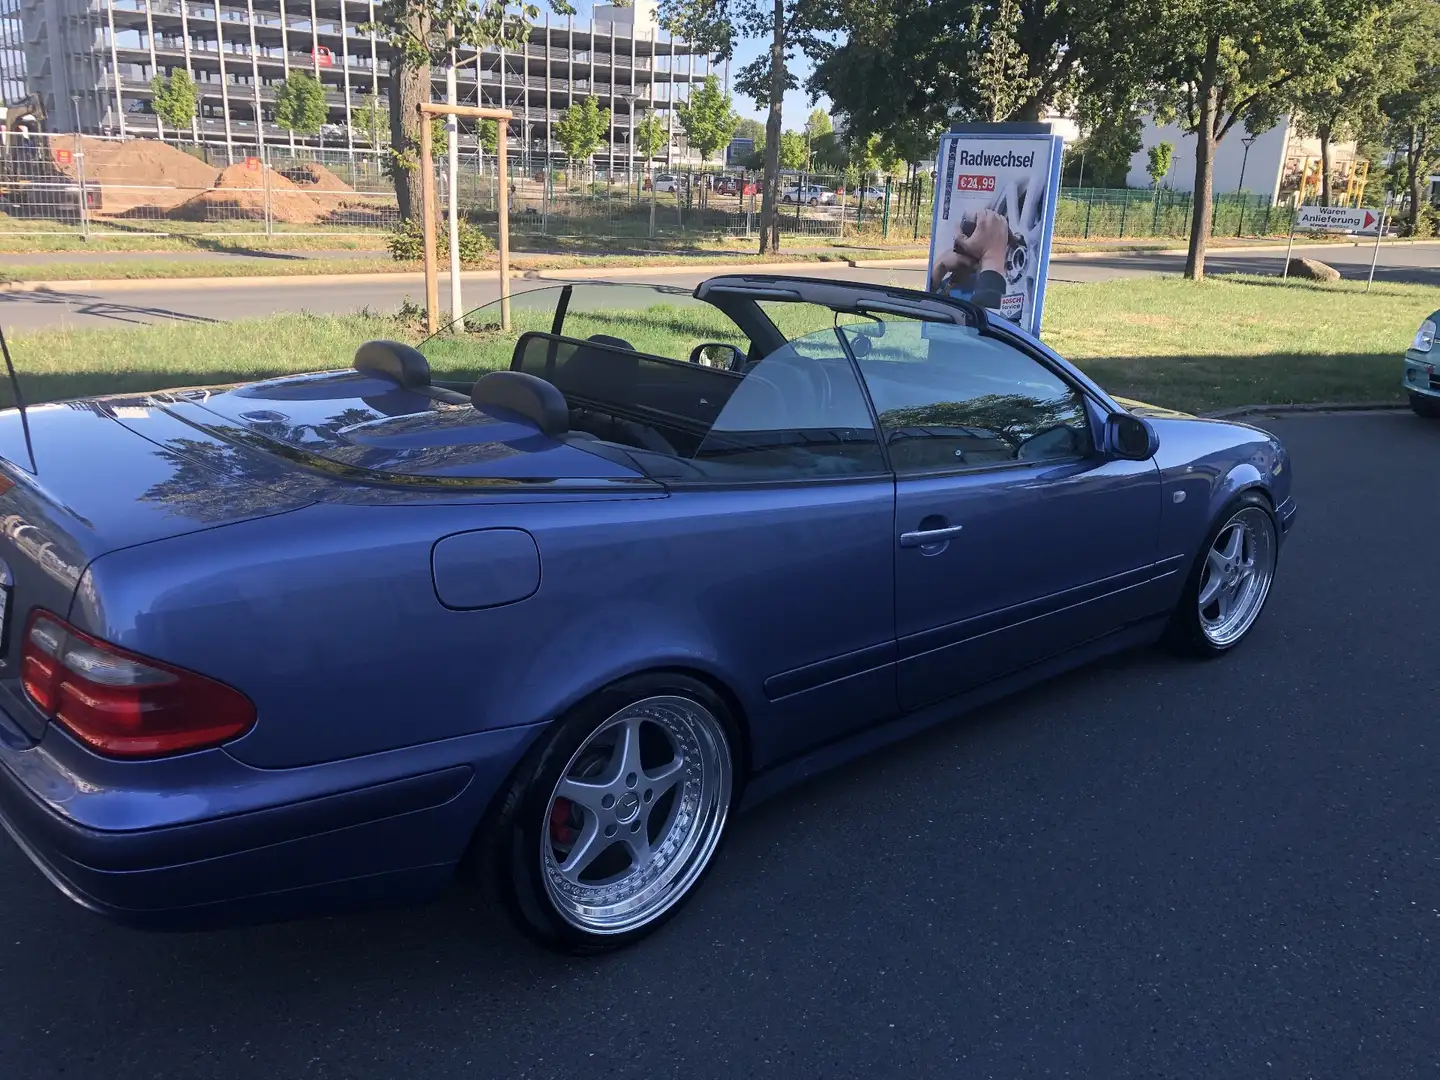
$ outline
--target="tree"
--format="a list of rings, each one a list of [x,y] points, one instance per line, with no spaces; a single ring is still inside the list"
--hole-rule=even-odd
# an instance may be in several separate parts
[[[1160,184],[1169,172],[1173,161],[1174,145],[1168,141],[1161,141],[1147,150],[1147,172],[1151,179],[1153,185],[1157,190]]]
[[[1297,127],[1319,139],[1321,147],[1321,203],[1329,207],[1332,201],[1332,144],[1336,139],[1360,138],[1383,130],[1382,98],[1402,88],[1409,73],[1404,62],[1405,42],[1424,21],[1424,7],[1434,8],[1434,0],[1385,0],[1339,31],[1297,84]]]
[[[779,163],[782,169],[797,170],[805,166],[807,158],[807,150],[804,136],[797,132],[791,131],[784,131],[781,136],[779,150]]]
[[[1402,158],[1404,185],[1409,197],[1408,230],[1411,236],[1423,232],[1425,198],[1422,185],[1435,159],[1440,131],[1440,5],[1430,2],[1422,5],[1400,44],[1397,62],[1402,73],[1398,85],[1381,99],[1381,108],[1397,140]]]
[[[797,84],[787,67],[798,38],[802,37],[810,24],[808,12],[813,0],[661,0],[661,14],[670,30],[728,60],[733,54],[736,37],[765,38],[770,42],[767,51],[738,72],[735,84],[738,90],[768,110],[765,139],[764,172],[759,250],[762,254],[779,246],[779,181],[782,126],[782,101],[785,91]]]
[[[1018,0],[1000,0],[993,14],[979,4],[974,8],[968,64],[978,99],[977,105],[982,119],[992,122],[1003,121],[1038,104],[1037,97],[1043,82],[1042,76],[1030,74],[1031,61],[1020,39],[1023,19]]]
[[[414,181],[420,138],[419,103],[431,100],[431,63],[446,61],[452,50],[467,46],[479,50],[497,45],[516,50],[528,37],[531,21],[540,11],[532,2],[509,5],[506,0],[382,0],[374,9],[375,19],[360,26],[361,32],[373,32],[386,42],[390,53],[389,110],[391,129],[391,172],[402,219],[417,219],[421,211],[419,187]],[[565,0],[547,0],[552,10],[559,14],[573,14],[574,8]]]
[[[1213,163],[1217,145],[1242,121],[1251,132],[1269,130],[1292,103],[1298,79],[1337,31],[1371,0],[1139,0],[1130,0],[1109,13],[1108,37],[1127,46],[1093,58],[1085,73],[1090,85],[1142,86],[1159,119],[1174,119],[1182,129],[1196,136],[1193,208],[1185,275],[1192,280],[1203,280],[1205,254],[1213,213]]]
[[[313,135],[320,131],[329,114],[322,85],[310,74],[303,71],[292,71],[277,91],[275,97],[275,119],[278,124],[296,134]]]
[[[197,111],[198,97],[196,85],[186,69],[173,69],[166,78],[157,75],[151,80],[152,102],[156,114],[162,122],[179,131],[191,127]]]
[[[647,163],[658,156],[668,143],[668,131],[666,126],[654,111],[648,111],[636,127],[634,135],[636,151]]]
[[[556,138],[573,166],[576,161],[589,159],[601,146],[610,123],[610,111],[599,108],[595,98],[587,98],[568,107],[555,129]]]
[[[390,126],[389,110],[387,104],[374,92],[364,97],[360,106],[353,110],[354,123],[358,128],[366,133],[372,147],[377,149],[381,146],[380,137],[382,132],[388,133]]]
[[[710,74],[699,88],[691,93],[688,100],[677,103],[677,114],[690,146],[701,154],[702,162],[713,156],[720,148],[728,143],[739,121],[739,116],[733,111],[731,95],[722,91],[718,79]]]
[[[741,117],[738,122],[732,137],[750,139],[758,146],[763,145],[765,134],[765,127],[758,121],[748,117]]]
[[[1071,159],[1077,168],[1075,183],[1080,185],[1088,175],[1091,187],[1108,188],[1126,187],[1132,158],[1142,147],[1142,122],[1133,100],[1100,97],[1093,94],[1081,95],[1077,109],[1077,119],[1083,135],[1071,149]]]
[[[499,138],[499,122],[492,119],[481,119],[476,122],[475,133],[478,144],[483,151],[493,155],[498,152]]]
[[[1037,120],[1048,108],[1068,105],[1080,72],[1108,51],[1108,11],[1123,6],[1125,0],[932,0],[918,5],[909,0],[834,0],[811,14],[811,33],[805,44],[817,63],[806,85],[813,95],[826,94],[856,134],[887,134],[907,129],[925,135],[928,151],[935,135],[957,120]]]

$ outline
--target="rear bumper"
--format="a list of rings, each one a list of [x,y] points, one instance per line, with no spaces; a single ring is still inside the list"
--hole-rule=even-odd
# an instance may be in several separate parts
[[[76,746],[61,733],[50,731],[41,744],[20,751],[0,740],[0,824],[59,891],[81,905],[123,923],[153,929],[198,929],[267,921],[426,898],[449,883],[492,796],[525,748],[528,729],[513,729],[449,741],[449,761],[437,760],[436,746],[417,747],[349,762],[272,772],[274,800],[266,804],[263,774],[246,811],[186,820],[184,808],[217,807],[224,792],[206,791],[203,769],[197,787],[170,795],[175,821],[128,829],[95,828],[66,813],[68,802],[90,817],[107,808],[87,798],[74,799],[63,773]],[[154,792],[137,788],[101,792],[112,810],[154,806]],[[328,792],[322,789],[359,764],[367,764],[371,781]],[[297,772],[309,773],[313,795],[291,798]],[[254,770],[218,761],[219,771]]]

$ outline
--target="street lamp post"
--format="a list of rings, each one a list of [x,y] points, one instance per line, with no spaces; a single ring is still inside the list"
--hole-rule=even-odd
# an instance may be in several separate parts
[[[1245,149],[1242,158],[1242,166],[1240,174],[1239,182],[1237,186],[1237,194],[1244,192],[1243,183],[1249,151],[1252,144],[1259,136],[1256,134],[1250,134],[1240,140]]]

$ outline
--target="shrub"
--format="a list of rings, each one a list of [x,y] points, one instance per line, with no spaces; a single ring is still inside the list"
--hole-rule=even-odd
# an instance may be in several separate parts
[[[390,233],[386,242],[392,258],[398,261],[418,261],[423,259],[423,230],[419,221],[401,221]],[[494,249],[493,243],[483,231],[463,219],[459,222],[458,239],[461,262],[472,263],[483,261]],[[442,222],[437,229],[437,257],[443,259],[448,258],[445,251],[446,235],[445,227]]]

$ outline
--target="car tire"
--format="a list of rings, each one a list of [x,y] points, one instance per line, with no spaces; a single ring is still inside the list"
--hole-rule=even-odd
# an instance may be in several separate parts
[[[630,677],[599,691],[566,713],[525,757],[501,797],[490,828],[490,866],[504,905],[520,931],[544,946],[564,953],[592,953],[620,948],[649,935],[674,916],[701,884],[722,844],[739,785],[739,737],[734,718],[721,697],[701,681],[673,672]],[[636,852],[647,852],[642,868]]]
[[[1179,602],[1165,630],[1163,644],[1181,655],[1208,658],[1227,654],[1249,635],[1267,603],[1277,564],[1280,532],[1269,501],[1257,491],[1246,491],[1229,502],[1215,520],[1193,564]]]
[[[1418,416],[1429,419],[1440,419],[1440,398],[1420,394],[1410,393],[1409,398],[1410,408]]]

